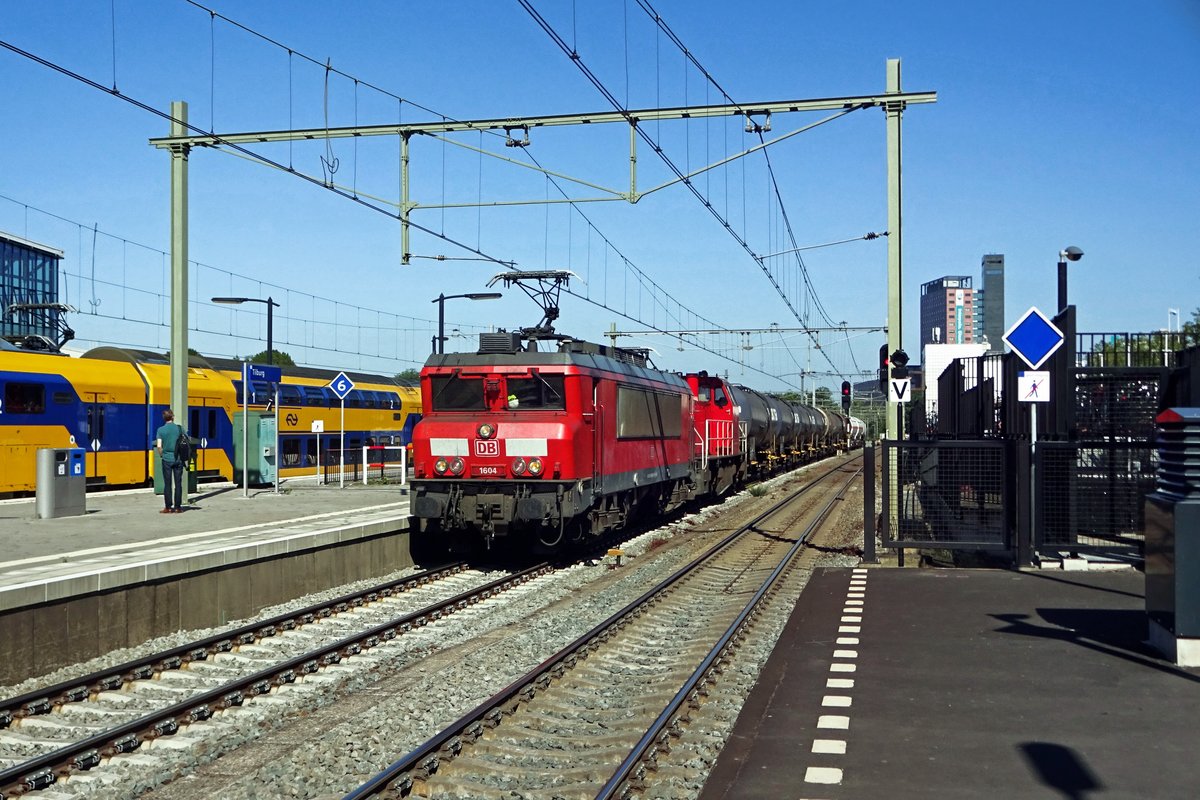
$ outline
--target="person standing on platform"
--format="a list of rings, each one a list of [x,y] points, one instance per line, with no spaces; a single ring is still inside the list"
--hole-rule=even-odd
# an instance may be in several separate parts
[[[174,422],[174,416],[172,410],[168,408],[162,412],[163,424],[156,432],[156,450],[160,456],[163,481],[163,496],[166,507],[159,513],[182,513],[181,505],[185,463],[176,458],[176,450],[179,439],[184,435],[182,427]]]

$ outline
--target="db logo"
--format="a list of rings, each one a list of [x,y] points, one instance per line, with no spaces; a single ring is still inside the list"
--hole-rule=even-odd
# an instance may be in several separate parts
[[[484,440],[480,439],[475,441],[474,445],[475,455],[481,457],[497,457],[500,455],[499,450],[499,442],[495,440]]]

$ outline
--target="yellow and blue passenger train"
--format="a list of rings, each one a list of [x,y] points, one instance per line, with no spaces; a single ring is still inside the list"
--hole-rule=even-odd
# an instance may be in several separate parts
[[[87,487],[126,487],[151,485],[154,475],[153,438],[170,400],[170,367],[167,355],[146,351],[101,346],[78,357],[20,350],[0,350],[0,496],[35,492],[36,453],[39,448],[85,448]],[[233,421],[242,408],[241,361],[191,356],[189,362],[187,415],[176,413],[176,419],[197,442],[194,465],[199,478],[233,479]],[[327,388],[335,372],[301,367],[284,367],[279,393],[280,476],[286,478],[317,475],[322,460],[312,422],[323,421],[322,449],[337,451],[342,402]],[[407,446],[420,413],[420,389],[388,376],[346,372],[356,386],[345,400],[345,428],[339,445],[352,452],[367,443]],[[274,402],[274,387],[253,382],[249,391],[249,409],[261,412]]]

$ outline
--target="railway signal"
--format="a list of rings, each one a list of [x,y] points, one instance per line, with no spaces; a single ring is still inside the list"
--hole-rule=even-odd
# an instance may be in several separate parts
[[[889,362],[887,350],[888,345],[885,343],[880,346],[879,355],[879,360],[878,381],[880,391],[886,393],[887,389],[887,383],[889,372]]]
[[[851,385],[849,381],[843,381],[841,385],[842,406],[844,411],[849,411],[851,404],[852,397],[851,392]]]

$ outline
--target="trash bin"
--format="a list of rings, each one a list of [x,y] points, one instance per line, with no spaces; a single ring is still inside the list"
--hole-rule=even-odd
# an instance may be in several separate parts
[[[86,514],[86,486],[85,451],[81,448],[42,448],[37,451],[36,470],[36,517],[45,519]]]

